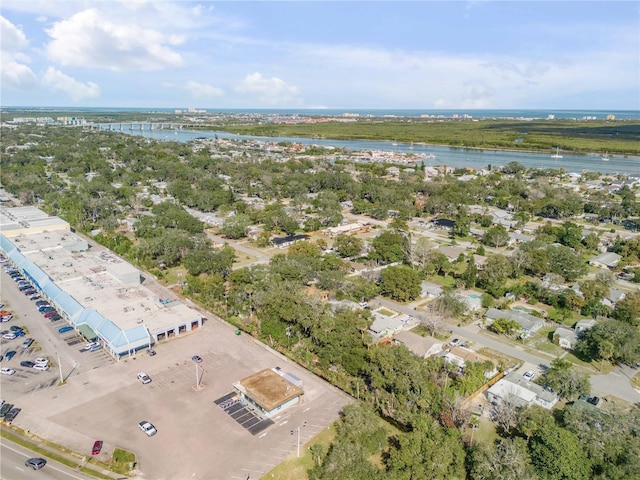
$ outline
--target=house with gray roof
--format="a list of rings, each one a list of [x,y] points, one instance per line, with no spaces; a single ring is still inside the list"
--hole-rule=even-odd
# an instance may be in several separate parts
[[[543,319],[519,310],[501,310],[494,308],[489,308],[485,313],[485,317],[493,321],[499,318],[503,318],[515,321],[520,327],[523,335],[528,336],[540,329],[543,325]]]
[[[597,323],[595,319],[580,319],[574,326],[574,330],[575,330],[577,334],[579,334],[591,328],[597,324],[595,323]]]
[[[419,324],[418,320],[412,316],[404,314],[392,316],[388,316],[374,311],[372,314],[374,318],[372,325],[369,328],[370,333],[374,341],[378,341],[393,336],[399,332],[405,330],[409,330]]]
[[[618,254],[614,252],[604,252],[594,257],[589,260],[589,264],[595,266],[602,268],[615,268],[618,264],[622,257]]]
[[[601,303],[608,307],[615,308],[616,304],[620,301],[626,299],[626,293],[616,288],[613,287],[609,288],[609,292],[607,297],[602,299]]]
[[[437,283],[426,281],[421,282],[421,297],[436,298],[440,297],[443,293],[443,287]]]
[[[410,331],[399,331],[394,338],[395,343],[401,344],[408,348],[412,353],[421,358],[426,358],[436,354],[442,351],[444,343],[433,337],[424,337]]]
[[[488,399],[491,403],[499,403],[506,401],[520,407],[527,407],[535,404],[547,409],[551,408],[558,402],[558,396],[553,392],[547,390],[539,385],[527,380],[516,372],[512,372],[497,382],[487,390],[486,394]]]
[[[553,335],[553,341],[561,347],[569,350],[574,349],[576,345],[578,340],[578,336],[575,330],[559,327],[561,328],[556,329]]]

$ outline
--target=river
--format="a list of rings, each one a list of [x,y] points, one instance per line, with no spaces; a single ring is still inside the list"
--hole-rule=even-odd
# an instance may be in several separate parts
[[[593,171],[607,174],[640,175],[640,157],[632,156],[609,155],[609,161],[602,161],[601,155],[578,155],[561,152],[562,158],[552,158],[550,154],[534,153],[500,150],[482,150],[432,145],[401,143],[396,144],[390,141],[344,140],[321,139],[297,137],[265,137],[246,135],[241,135],[220,131],[162,130],[132,130],[124,128],[121,133],[140,135],[156,140],[165,141],[189,142],[198,138],[242,140],[257,140],[267,142],[289,142],[307,145],[333,146],[354,151],[369,151],[374,150],[403,153],[434,155],[434,159],[424,159],[425,165],[445,165],[454,167],[479,169],[489,166],[502,166],[512,162],[518,162],[528,168],[541,168],[564,169],[569,172],[581,173],[585,171]],[[113,124],[113,131],[118,129],[120,124]]]

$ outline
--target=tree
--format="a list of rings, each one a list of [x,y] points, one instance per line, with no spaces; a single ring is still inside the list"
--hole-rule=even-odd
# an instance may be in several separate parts
[[[621,363],[634,364],[640,360],[640,333],[637,328],[627,323],[614,319],[607,319],[600,322],[590,329],[584,332],[579,338],[576,348],[576,352],[584,357],[589,358],[594,360],[601,359],[600,352],[600,344],[606,341],[614,345],[614,352],[610,359],[614,363]]]
[[[483,444],[472,450],[471,457],[471,478],[475,479],[490,480],[538,480],[527,450],[527,444],[522,438],[507,438],[498,440],[493,445]]]
[[[505,318],[498,318],[489,326],[489,330],[490,330],[497,334],[503,334],[507,336],[512,336],[519,332],[521,327],[515,320],[509,320]]]
[[[220,227],[220,232],[226,237],[232,239],[238,239],[246,237],[246,229],[251,223],[250,217],[244,214],[239,214],[228,218],[224,222],[221,228]]]
[[[442,318],[455,318],[464,315],[467,309],[467,305],[458,294],[452,291],[447,291],[433,302],[433,310]]]
[[[590,383],[588,375],[586,373],[576,370],[571,363],[560,358],[557,358],[552,361],[548,370],[543,375],[542,382],[547,385],[560,396],[572,401],[581,394],[590,392]]]
[[[385,268],[381,272],[381,293],[395,300],[404,302],[416,299],[420,295],[421,289],[421,281],[418,273],[410,267],[402,265],[398,265]]]
[[[588,480],[591,476],[591,462],[576,435],[569,431],[553,424],[546,428],[538,430],[530,440],[529,449],[532,462],[541,480]]]
[[[359,255],[362,251],[364,245],[362,239],[354,236],[346,235],[341,234],[337,236],[333,244],[333,248],[343,257],[355,257]]]
[[[487,245],[499,248],[507,244],[509,240],[509,236],[504,226],[498,224],[488,229],[485,233],[482,240],[485,245]]]
[[[625,298],[617,302],[614,309],[614,317],[618,320],[637,327],[640,323],[640,292],[637,291],[627,294]]]
[[[460,441],[458,431],[441,427],[431,418],[424,416],[421,418],[413,421],[411,431],[404,433],[400,433],[392,444],[385,463],[387,468],[388,478],[395,480],[440,480],[461,479],[465,478],[464,463],[464,451]]]
[[[391,263],[403,261],[404,256],[404,250],[403,246],[406,238],[403,235],[389,231],[385,231],[375,238],[372,243],[373,248],[372,257],[380,260],[385,263]]]
[[[466,288],[473,288],[475,287],[478,274],[478,270],[476,265],[475,260],[473,255],[469,255],[468,261],[467,263],[467,267],[462,275],[463,280]]]

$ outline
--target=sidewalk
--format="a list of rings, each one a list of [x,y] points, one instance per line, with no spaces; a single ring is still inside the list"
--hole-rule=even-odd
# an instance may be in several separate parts
[[[136,476],[127,476],[107,470],[94,463],[90,463],[91,457],[84,456],[74,452],[65,451],[62,447],[58,448],[37,436],[28,432],[24,433],[22,429],[0,424],[0,430],[19,438],[26,443],[25,448],[30,448],[29,445],[32,445],[56,456],[61,457],[70,462],[77,465],[76,469],[79,470],[84,467],[88,468],[108,477],[118,480],[124,478],[135,480]],[[82,472],[86,475],[92,476],[89,472]],[[12,440],[5,438],[6,442]],[[42,454],[48,457],[47,453]]]

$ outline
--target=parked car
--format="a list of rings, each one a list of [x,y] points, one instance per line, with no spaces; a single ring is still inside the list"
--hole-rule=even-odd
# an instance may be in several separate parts
[[[12,350],[5,353],[4,358],[8,361],[12,359],[16,354],[17,352],[14,350]]]
[[[147,351],[148,355],[151,356],[155,356],[157,352],[154,350],[150,348]]]
[[[151,382],[152,380],[146,373],[142,372],[137,375],[137,379],[141,381],[142,384],[147,384]]]
[[[525,379],[530,381],[531,380],[534,378],[535,374],[533,371],[528,371],[524,373],[523,376]]]
[[[454,347],[459,345],[460,341],[458,338],[455,338],[448,344],[452,347]]]
[[[0,418],[3,418],[14,406],[13,404],[7,403],[3,403],[3,404],[0,408]]]
[[[22,330],[18,330],[14,332],[16,336],[16,338],[19,337],[21,337],[25,335],[25,332]]]
[[[8,332],[10,333],[3,334],[2,337],[3,339],[10,340],[17,338],[17,336],[15,332]]]
[[[40,295],[36,293],[29,295],[29,297],[28,298],[33,301],[34,300],[36,300],[40,298]]]
[[[66,326],[59,329],[58,328],[58,332],[62,334],[62,333],[66,333],[74,330],[75,329],[71,326]]]
[[[192,360],[196,362],[196,363],[200,363],[202,362],[202,358],[200,356],[196,355],[195,354],[192,358]]]
[[[92,450],[92,455],[97,455],[100,453],[103,446],[103,441],[99,440],[96,440],[93,445]]]
[[[28,289],[23,292],[26,295],[24,296],[29,296],[37,293],[37,291],[32,288],[30,289]]]
[[[0,370],[0,374],[7,375],[13,375],[16,373],[15,370],[14,370],[10,368],[1,368]]]
[[[31,361],[22,361],[20,364],[21,366],[29,368],[33,368],[35,365],[35,363]]]
[[[50,368],[48,364],[35,364],[32,368],[39,371],[46,371]]]
[[[10,331],[16,332],[17,331],[23,331],[24,328],[20,326],[14,325],[13,324],[10,328]]]
[[[55,309],[52,307],[43,307],[39,308],[40,313],[44,314],[43,315],[47,313],[55,312],[57,313]]]
[[[156,428],[149,422],[147,421],[143,421],[138,424],[140,429],[148,436],[152,436],[156,434],[157,432]]]
[[[7,412],[4,418],[4,421],[9,424],[12,422],[21,411],[21,408],[13,407],[12,409]]]
[[[60,320],[62,317],[60,315],[56,314],[57,315],[53,315],[50,317],[49,318],[50,321],[53,322]]]
[[[33,470],[38,470],[44,467],[47,463],[45,459],[41,458],[29,458],[29,459],[25,461],[25,466],[28,467],[35,469]]]
[[[40,300],[36,302],[37,307],[38,306],[45,305],[49,305],[49,302],[44,300]]]
[[[47,358],[41,357],[39,357],[34,360],[34,363],[39,364],[44,364],[48,365],[49,364],[49,360]]]
[[[45,318],[50,318],[55,315],[58,315],[58,312],[54,310],[54,311],[46,313],[44,315]]]
[[[20,286],[19,285],[19,290],[23,292],[27,290],[32,288],[33,287],[29,284],[24,285]]]
[[[21,345],[23,349],[29,348],[34,341],[34,339],[32,338],[26,338]]]
[[[7,322],[11,320],[12,320],[13,316],[12,314],[8,314],[10,315],[1,316],[0,318],[0,322]]]

